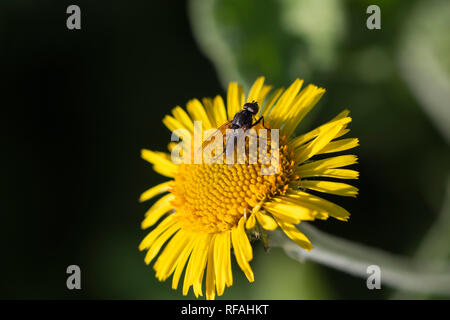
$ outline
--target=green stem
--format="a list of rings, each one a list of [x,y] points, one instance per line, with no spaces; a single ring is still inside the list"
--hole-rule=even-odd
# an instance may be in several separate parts
[[[442,264],[442,268],[445,268],[446,263],[450,253],[450,176],[447,180],[447,186],[443,204],[439,216],[433,223],[433,224],[426,234],[414,257],[415,261],[434,261],[435,265],[439,267],[439,263]],[[422,294],[422,295],[413,294],[401,291],[397,291],[392,295],[391,299],[422,299],[427,297]]]
[[[353,275],[361,277],[366,279],[369,275],[366,268],[370,265],[376,265],[380,267],[381,273],[381,285],[384,285],[410,292],[415,292],[425,294],[432,294],[450,296],[450,266],[435,265],[420,263],[408,258],[394,255],[374,248],[359,244],[327,234],[319,230],[307,223],[303,223],[298,227],[310,239],[315,247],[309,252],[305,251],[279,231],[272,233],[271,246],[283,248],[290,257],[301,262],[307,259],[311,260]]]

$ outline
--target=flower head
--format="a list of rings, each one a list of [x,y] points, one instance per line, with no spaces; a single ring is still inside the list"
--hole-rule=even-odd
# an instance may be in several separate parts
[[[187,103],[187,112],[177,105],[162,121],[172,131],[183,129],[195,135],[195,121],[201,120],[202,130],[218,128],[232,119],[245,103],[255,101],[261,106],[259,116],[265,119],[266,127],[279,129],[278,160],[276,173],[264,175],[262,169],[268,165],[260,161],[251,162],[248,158],[242,163],[174,163],[168,153],[143,150],[142,157],[153,165],[155,171],[171,179],[144,192],[139,201],[146,201],[158,195],[165,194],[148,210],[142,223],[144,229],[157,225],[142,241],[139,248],[148,251],[144,261],[148,264],[160,254],[154,265],[157,279],[163,281],[172,275],[172,288],[176,290],[184,269],[183,294],[187,294],[192,285],[195,296],[203,296],[202,285],[205,276],[206,299],[214,299],[216,294],[222,295],[226,286],[232,286],[231,253],[233,249],[236,261],[250,282],[254,282],[254,275],[249,263],[254,253],[248,236],[254,230],[273,230],[280,227],[286,235],[304,249],[311,250],[312,246],[308,238],[295,227],[301,222],[332,217],[346,222],[350,214],[340,206],[316,196],[315,192],[355,197],[359,191],[351,185],[331,180],[342,179],[358,179],[358,171],[342,168],[357,163],[357,156],[351,155],[325,156],[331,153],[343,151],[356,147],[359,143],[357,138],[338,139],[349,131],[347,126],[351,120],[348,109],[342,112],[329,122],[303,135],[293,137],[295,129],[324,93],[324,89],[311,85],[301,90],[302,81],[298,79],[287,89],[277,89],[268,97],[272,87],[264,84],[264,78],[260,77],[254,83],[246,99],[242,87],[233,82],[229,84],[226,108],[222,97],[217,96],[213,99],[192,100]],[[193,143],[190,151],[195,152]]]

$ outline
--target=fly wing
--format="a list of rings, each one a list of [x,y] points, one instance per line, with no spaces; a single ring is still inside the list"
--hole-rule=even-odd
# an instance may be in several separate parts
[[[205,147],[214,141],[213,137],[217,134],[218,130],[223,135],[225,135],[227,129],[230,129],[232,126],[232,122],[230,121],[228,121],[223,124],[212,134],[206,138],[202,144],[202,152],[205,148]]]

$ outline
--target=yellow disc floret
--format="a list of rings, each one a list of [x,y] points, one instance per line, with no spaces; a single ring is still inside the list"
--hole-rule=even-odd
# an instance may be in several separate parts
[[[180,164],[171,191],[175,195],[175,199],[172,203],[175,209],[175,216],[184,230],[206,233],[218,233],[229,230],[236,226],[242,216],[249,213],[264,200],[285,192],[290,181],[296,178],[293,172],[294,162],[285,142],[285,137],[281,138],[279,150],[279,168],[278,173],[269,175],[262,175],[262,168],[270,165],[262,164],[260,160],[254,164],[249,164],[247,159],[244,164]]]

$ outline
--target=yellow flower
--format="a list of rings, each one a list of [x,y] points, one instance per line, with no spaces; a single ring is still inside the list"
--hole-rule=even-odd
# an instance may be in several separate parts
[[[304,117],[314,106],[326,90],[310,84],[301,91],[302,81],[298,79],[286,90],[280,88],[267,97],[272,87],[264,84],[264,77],[260,77],[254,83],[246,99],[242,87],[232,81],[229,85],[226,106],[221,96],[203,99],[203,103],[196,99],[187,102],[187,112],[177,105],[162,121],[172,131],[182,128],[194,133],[194,120],[202,120],[203,130],[217,128],[231,119],[242,107],[245,102],[257,101],[261,108],[259,116],[264,116],[266,125],[280,130],[279,159],[279,172],[271,175],[261,175],[261,164],[175,164],[168,153],[142,150],[142,157],[153,165],[155,171],[171,179],[144,192],[140,198],[141,203],[166,192],[146,213],[142,225],[143,230],[159,223],[141,242],[139,250],[147,250],[145,261],[148,265],[166,244],[154,265],[157,279],[163,281],[173,274],[172,288],[177,289],[184,268],[183,295],[187,294],[191,286],[196,297],[202,296],[202,283],[206,271],[206,299],[214,299],[216,292],[220,296],[233,282],[231,266],[231,250],[233,249],[236,261],[250,282],[254,282],[254,275],[249,263],[254,253],[248,237],[252,230],[273,230],[280,227],[287,236],[306,250],[312,250],[310,240],[294,226],[305,220],[326,219],[330,216],[345,221],[349,218],[349,212],[339,206],[310,193],[310,191],[353,197],[357,195],[358,189],[348,184],[327,179],[357,179],[359,174],[354,170],[341,168],[357,163],[357,157],[353,155],[323,156],[328,154],[347,150],[358,146],[358,138],[337,139],[349,132],[347,126],[351,120],[348,109],[342,112],[329,122],[303,135],[293,137],[294,131]]]

